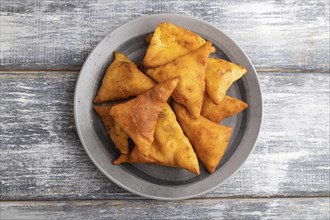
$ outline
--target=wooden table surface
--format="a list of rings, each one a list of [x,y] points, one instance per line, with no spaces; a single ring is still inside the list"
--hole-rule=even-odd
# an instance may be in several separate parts
[[[1,205],[0,219],[71,219],[127,218],[138,219],[146,218],[247,219],[329,219],[330,205],[330,158],[330,139],[329,98],[330,94],[329,53],[329,1],[272,0],[220,1],[192,0],[185,1],[165,0],[150,1],[132,0],[119,1],[99,0],[92,1],[76,0],[68,1],[46,0],[1,0],[0,97],[0,192]],[[176,13],[190,15],[209,22],[229,35],[245,50],[257,69],[263,93],[264,105],[263,126],[255,149],[240,171],[224,184],[211,192],[194,199],[169,202],[150,200],[135,195],[117,186],[105,177],[92,163],[83,149],[76,132],[73,114],[73,100],[75,84],[84,60],[100,40],[120,25],[139,17],[157,13]]]

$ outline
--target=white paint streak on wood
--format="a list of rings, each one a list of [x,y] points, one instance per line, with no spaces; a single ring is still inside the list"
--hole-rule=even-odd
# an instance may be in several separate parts
[[[90,219],[134,219],[138,216],[143,219],[242,219],[329,219],[329,198],[282,198],[280,199],[216,199],[190,200],[174,202],[167,202],[146,200],[126,201],[122,200],[92,201],[73,201],[45,202],[41,201],[37,202],[5,202],[1,204],[1,217],[13,219]]]
[[[90,199],[139,198],[115,185],[98,171],[88,158],[80,143],[75,130],[73,115],[73,95],[75,84],[78,74],[74,72],[41,72],[33,73],[21,72],[0,73],[0,100],[1,122],[0,127],[1,151],[4,156],[0,158],[0,170],[1,198],[8,200],[63,199]],[[264,124],[255,150],[241,170],[226,183],[202,197],[253,197],[278,196],[282,197],[291,196],[329,196],[329,179],[330,155],[329,142],[330,128],[329,109],[330,101],[329,74],[319,73],[259,73],[264,99]]]
[[[251,173],[240,172],[229,182],[233,181],[233,187],[237,184],[245,185],[246,178],[252,182],[250,190],[260,195],[276,195],[295,191],[304,194],[303,191],[316,192],[324,191],[329,193],[329,172],[330,164],[329,157],[330,151],[329,96],[329,75],[322,76],[317,74],[305,76],[306,78],[298,74],[260,74],[263,91],[264,105],[264,117],[263,126],[256,150],[245,165],[244,168],[248,169],[253,167],[257,170],[250,171]],[[320,183],[320,188],[311,185]],[[282,180],[290,178],[290,183]],[[222,187],[219,187],[215,192],[220,191]]]
[[[113,1],[104,0],[88,1],[75,0],[71,1],[59,1],[51,0],[47,1],[33,0],[29,1],[9,0],[1,0],[1,33],[0,64],[3,69],[66,68],[64,69],[79,68],[89,53],[103,37],[121,25],[138,17],[158,13],[174,13],[190,15],[209,22],[224,31],[242,46],[258,68],[327,69],[329,65],[329,2],[325,0],[301,1],[297,0],[287,1],[277,1],[273,0],[261,1],[256,0],[240,1],[215,1],[199,0],[177,1],[173,0],[165,1],[143,1],[139,0]]]

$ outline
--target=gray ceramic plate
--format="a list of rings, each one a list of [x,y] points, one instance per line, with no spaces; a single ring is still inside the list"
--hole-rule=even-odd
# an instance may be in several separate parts
[[[139,18],[122,26],[104,38],[90,54],[82,68],[76,85],[74,105],[75,122],[80,139],[87,153],[96,166],[111,180],[123,188],[139,195],[155,199],[172,200],[189,198],[197,196],[213,189],[223,183],[239,169],[253,149],[257,139],[261,124],[262,112],[262,100],[260,87],[255,69],[247,56],[237,44],[221,31],[207,23],[191,17],[171,14],[161,14]],[[137,165],[126,164],[119,166],[112,165],[112,161],[119,155],[107,134],[105,128],[93,109],[92,101],[96,94],[106,70],[113,59],[113,51],[117,50],[125,54],[131,59],[137,63],[141,62],[146,50],[144,39],[149,33],[153,32],[160,22],[171,22],[197,33],[213,43],[217,50],[216,56],[233,62],[247,68],[248,73],[228,90],[228,95],[238,98],[248,103],[248,109],[241,113],[225,120],[222,124],[231,126],[233,130],[228,148],[215,173],[210,176],[201,164],[201,174],[197,176],[182,169],[143,164]]]

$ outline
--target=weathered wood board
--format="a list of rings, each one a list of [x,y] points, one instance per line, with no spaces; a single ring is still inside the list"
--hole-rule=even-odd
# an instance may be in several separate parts
[[[0,162],[0,200],[18,200],[93,199],[118,199],[140,198],[118,187],[105,177],[92,163],[82,148],[75,129],[73,113],[73,98],[75,85],[79,72],[1,72],[0,77],[0,149],[1,153]],[[256,197],[329,196],[329,183],[330,151],[329,146],[330,130],[329,107],[330,83],[329,74],[321,73],[278,73],[260,72],[259,76],[263,92],[264,106],[264,116],[262,130],[256,148],[242,169],[223,185],[202,197]]]
[[[35,202],[3,202],[0,206],[1,210],[0,219],[35,219],[33,220],[43,219],[135,219],[139,216],[139,219],[275,219],[329,219],[329,198],[294,198],[262,199],[214,199],[192,200],[173,202],[152,201],[148,200],[143,201],[139,200],[134,201],[120,200],[106,200],[73,201],[45,202],[41,201]]]
[[[280,68],[299,69],[318,71],[328,71],[329,65],[329,5],[328,0],[312,1],[285,1],[267,0],[262,2],[258,0],[238,1],[225,0],[221,1],[194,0],[182,1],[171,0],[167,1],[158,0],[154,1],[127,0],[123,1],[117,0],[110,1],[106,0],[86,1],[77,0],[67,1],[50,0],[46,1],[36,0],[2,0],[0,5],[1,27],[0,68],[7,69],[79,69],[89,53],[103,37],[121,25],[138,17],[152,14],[165,13],[175,13],[193,16],[208,22],[221,29],[236,41],[247,53],[258,68],[265,69],[276,69]]]

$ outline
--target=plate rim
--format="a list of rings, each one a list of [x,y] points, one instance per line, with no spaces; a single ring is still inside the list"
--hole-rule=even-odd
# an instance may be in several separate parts
[[[263,123],[263,101],[262,92],[258,75],[256,70],[252,62],[245,52],[236,42],[220,29],[216,27],[210,23],[191,16],[178,14],[168,13],[161,13],[163,14],[144,15],[125,23],[120,25],[108,34],[95,46],[86,59],[81,69],[76,83],[74,95],[74,116],[76,129],[81,143],[83,147],[90,159],[97,168],[110,180],[117,185],[128,191],[141,196],[153,199],[162,200],[179,200],[192,198],[206,193],[216,188],[225,183],[242,168],[246,161],[252,153],[255,148],[260,135],[261,128]],[[256,131],[256,137],[249,149],[247,153],[240,155],[241,159],[238,166],[230,169],[232,172],[228,175],[221,181],[213,186],[205,190],[195,193],[191,193],[190,195],[175,197],[157,196],[143,193],[130,188],[123,184],[104,170],[94,157],[86,145],[81,129],[79,125],[78,112],[78,86],[83,74],[81,74],[86,67],[89,63],[88,62],[95,54],[96,49],[102,44],[104,44],[108,37],[124,27],[136,22],[139,22],[145,19],[151,19],[156,17],[160,18],[167,17],[169,16],[176,17],[179,19],[182,18],[190,20],[201,23],[210,27],[221,33],[223,36],[227,37],[229,41],[237,47],[241,51],[239,51],[250,65],[254,73],[258,88],[257,88],[260,92],[259,97],[260,95],[260,104],[259,108],[260,112],[260,122]],[[223,167],[225,167],[236,153],[239,148],[239,145],[237,149]]]

